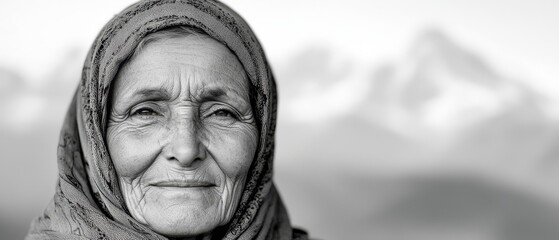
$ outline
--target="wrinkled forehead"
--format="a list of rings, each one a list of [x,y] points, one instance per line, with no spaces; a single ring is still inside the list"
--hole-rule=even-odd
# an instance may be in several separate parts
[[[224,95],[249,102],[250,85],[244,70],[241,64],[233,53],[225,46],[219,42],[207,36],[185,35],[181,36],[169,35],[162,35],[156,39],[140,45],[130,59],[122,65],[115,79],[112,83],[111,94],[112,104],[115,99],[124,99],[131,98],[133,92],[160,90],[167,93],[171,96],[177,96],[185,93],[193,97],[202,96],[210,92],[222,91]]]
[[[134,73],[140,73],[144,71],[150,71],[165,65],[170,68],[179,65],[185,65],[195,67],[202,67],[209,72],[215,71],[227,75],[227,77],[236,79],[241,78],[246,78],[245,70],[235,54],[230,51],[225,45],[206,35],[190,35],[187,33],[182,33],[182,35],[166,34],[168,30],[164,30],[155,38],[149,37],[156,34],[149,35],[143,39],[127,61],[120,68],[134,68]]]

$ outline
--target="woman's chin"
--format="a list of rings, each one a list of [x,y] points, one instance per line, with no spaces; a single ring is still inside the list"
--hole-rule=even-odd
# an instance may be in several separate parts
[[[143,213],[147,225],[155,231],[163,235],[173,237],[183,237],[196,236],[210,232],[221,224],[221,213],[218,199],[209,199],[205,197],[200,197],[196,195],[177,193],[173,192],[160,195],[155,203],[146,202]]]
[[[209,223],[205,223],[198,220],[194,219],[187,223],[183,221],[179,221],[176,223],[168,223],[164,224],[159,221],[149,225],[152,230],[164,236],[168,237],[177,238],[181,238],[194,237],[210,233],[213,230],[218,227],[217,224]]]

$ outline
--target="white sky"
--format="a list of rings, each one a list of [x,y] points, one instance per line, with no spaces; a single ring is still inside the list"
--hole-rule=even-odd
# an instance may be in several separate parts
[[[372,1],[350,0],[227,0],[226,2],[247,19],[261,40],[272,63],[277,64],[304,47],[318,45],[330,48],[363,65],[370,64],[371,68],[384,61],[397,58],[404,53],[418,33],[426,28],[435,27],[442,30],[459,43],[479,52],[503,73],[529,81],[532,86],[559,100],[559,85],[556,81],[559,74],[559,13],[559,1],[499,0],[426,0],[422,1],[408,0],[395,1],[381,0]],[[101,27],[115,14],[134,1],[128,0],[100,0],[92,1],[60,0],[30,0],[5,2],[0,10],[0,66],[15,69],[31,82],[39,83],[42,77],[49,73],[70,47],[83,49],[83,56]]]

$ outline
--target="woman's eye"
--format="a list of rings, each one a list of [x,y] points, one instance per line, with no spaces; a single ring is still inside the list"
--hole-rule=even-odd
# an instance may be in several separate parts
[[[157,115],[157,114],[154,110],[147,108],[143,108],[136,110],[134,113],[134,115],[146,116]]]
[[[232,114],[230,111],[222,109],[216,111],[211,115],[214,115],[218,117],[232,117],[234,118],[233,112]]]

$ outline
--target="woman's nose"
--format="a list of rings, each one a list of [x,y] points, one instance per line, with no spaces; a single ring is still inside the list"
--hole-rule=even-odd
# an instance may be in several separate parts
[[[166,148],[167,153],[166,153],[168,160],[175,161],[183,167],[195,167],[195,165],[206,158],[206,149],[201,140],[200,141],[199,131],[195,123],[191,122],[181,122],[170,134],[170,138]]]

